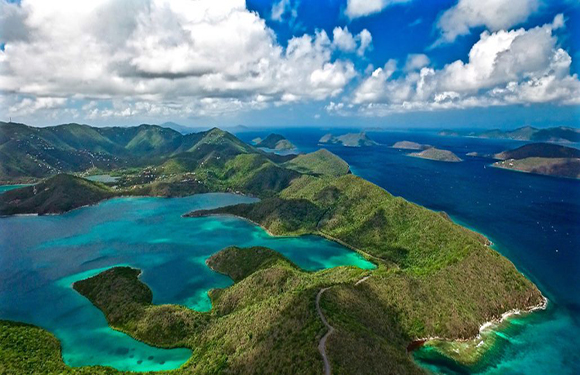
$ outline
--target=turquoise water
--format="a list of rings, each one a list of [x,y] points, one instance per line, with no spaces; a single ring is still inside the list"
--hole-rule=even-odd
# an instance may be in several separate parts
[[[459,369],[438,359],[426,358],[418,363],[437,373],[453,374],[468,373],[523,374],[580,374],[580,259],[580,181],[514,172],[490,167],[493,160],[481,157],[470,157],[465,155],[473,151],[483,154],[492,154],[520,146],[525,143],[517,141],[437,136],[434,132],[385,132],[367,132],[380,146],[363,148],[349,148],[331,145],[323,146],[348,162],[354,173],[384,188],[395,196],[400,196],[431,209],[445,211],[454,219],[488,236],[495,244],[494,248],[507,257],[529,278],[536,284],[550,301],[548,312],[534,312],[527,318],[509,320],[511,324],[500,332],[507,338],[477,369]],[[404,140],[427,144],[452,151],[466,161],[459,163],[447,163],[408,157],[404,151],[390,148],[395,142]],[[328,129],[286,129],[283,134],[304,153],[322,148],[317,141]],[[242,139],[248,140],[266,135],[273,130],[265,129],[260,132],[245,132],[239,134]],[[343,129],[334,133],[339,134],[354,130]]]
[[[30,186],[30,184],[17,184],[15,185],[0,185],[0,194],[1,194],[7,191],[23,187],[28,186]]]
[[[0,219],[0,319],[16,320],[38,325],[52,332],[61,340],[64,361],[71,366],[92,365],[107,365],[123,370],[147,371],[177,368],[187,360],[191,353],[185,349],[157,349],[139,342],[126,335],[109,328],[102,313],[70,287],[75,280],[86,278],[112,266],[127,265],[144,270],[141,279],[152,289],[155,303],[171,303],[182,304],[200,311],[207,311],[212,307],[206,292],[212,288],[229,286],[233,283],[228,277],[211,271],[203,262],[212,254],[227,246],[267,246],[280,252],[305,269],[316,270],[342,265],[353,265],[363,268],[374,268],[372,264],[353,252],[335,243],[313,236],[294,238],[272,237],[259,227],[240,219],[229,217],[183,218],[182,214],[195,209],[207,209],[225,205],[256,201],[255,199],[231,194],[206,194],[183,198],[120,198],[107,201],[95,206],[82,208],[60,216],[14,217]]]

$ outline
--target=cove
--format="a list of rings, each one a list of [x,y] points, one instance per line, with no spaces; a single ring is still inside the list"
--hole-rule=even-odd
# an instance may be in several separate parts
[[[64,361],[70,366],[103,365],[129,371],[151,371],[175,369],[187,361],[192,353],[187,349],[163,349],[151,347],[109,327],[102,313],[86,299],[74,291],[71,286],[74,281],[89,277],[113,266],[126,265],[143,270],[141,278],[153,291],[154,304],[169,303],[181,304],[200,311],[208,311],[212,306],[206,292],[212,288],[222,288],[233,284],[230,278],[209,270],[204,261],[212,254],[228,246],[266,246],[280,252],[304,269],[317,270],[344,265],[351,265],[367,269],[374,268],[373,264],[367,261],[358,254],[336,243],[314,236],[292,237],[272,237],[259,227],[240,219],[229,217],[183,218],[183,214],[195,209],[209,209],[227,205],[253,202],[257,199],[231,194],[204,194],[183,198],[119,198],[108,200],[96,206],[80,208],[63,215],[34,217],[26,216],[0,218],[0,318],[31,323],[49,330],[61,341]]]

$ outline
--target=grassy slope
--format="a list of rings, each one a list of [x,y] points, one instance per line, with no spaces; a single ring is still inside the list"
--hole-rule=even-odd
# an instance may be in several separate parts
[[[28,213],[48,214],[65,212],[82,206],[94,204],[102,200],[115,196],[115,192],[103,184],[86,180],[72,175],[60,174],[35,185],[12,190],[0,195],[0,214],[5,215]]]
[[[317,175],[342,176],[349,173],[349,165],[343,160],[325,149],[322,149],[312,153],[300,155],[293,159],[285,163],[284,167],[295,170],[301,173]]]

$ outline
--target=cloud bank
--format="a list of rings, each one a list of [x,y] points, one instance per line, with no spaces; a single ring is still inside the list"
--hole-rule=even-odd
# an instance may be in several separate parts
[[[570,74],[571,56],[559,46],[554,31],[564,27],[564,17],[558,14],[552,23],[526,30],[522,28],[508,31],[484,32],[470,50],[467,62],[457,60],[439,69],[428,67],[429,59],[424,55],[411,55],[401,72],[397,76],[397,62],[391,59],[384,67],[375,70],[356,88],[348,105],[337,108],[337,103],[327,106],[328,111],[343,114],[385,115],[395,112],[419,111],[443,109],[460,109],[478,107],[543,103],[556,103],[570,105],[580,105],[580,82],[576,74]]]
[[[126,115],[158,111],[160,107],[191,114],[257,108],[270,104],[326,99],[338,95],[356,74],[353,63],[336,55],[336,51],[354,48],[361,56],[370,45],[372,37],[366,30],[354,37],[347,29],[340,29],[334,41],[323,31],[291,38],[285,48],[279,45],[273,32],[258,14],[247,10],[244,0],[188,0],[67,1],[23,0],[20,5],[0,0],[2,26],[0,38],[5,47],[0,52],[0,90],[3,94],[2,103],[14,116],[37,109],[62,107],[67,99],[113,101],[113,108],[101,112],[101,116]],[[101,109],[91,108],[94,117]]]

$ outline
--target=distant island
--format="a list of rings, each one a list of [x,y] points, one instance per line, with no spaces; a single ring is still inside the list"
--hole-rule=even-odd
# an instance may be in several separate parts
[[[334,136],[329,133],[320,138],[319,143],[324,144],[338,144],[342,145],[346,147],[361,147],[378,145],[378,143],[374,141],[367,136],[366,132],[361,132],[359,133],[349,133],[339,136]]]
[[[409,154],[409,156],[438,161],[449,162],[459,162],[464,161],[452,152],[447,150],[443,150],[432,147],[421,152],[413,153]]]
[[[494,155],[495,158],[501,160],[493,164],[494,167],[522,172],[569,178],[580,178],[580,150],[570,147],[546,143],[533,143],[515,149],[502,152]]]
[[[254,145],[259,148],[265,148],[278,151],[291,150],[297,148],[283,136],[279,134],[269,134],[265,139],[257,138],[253,140]]]
[[[525,126],[509,131],[504,131],[499,129],[495,129],[478,132],[461,133],[457,131],[449,130],[442,130],[437,134],[441,136],[464,136],[482,138],[507,139],[526,141],[542,142],[561,143],[575,143],[580,142],[580,129],[573,128],[564,126],[541,129],[529,126]]]
[[[397,142],[391,146],[393,148],[409,150],[424,150],[429,148],[433,146],[424,144],[420,144],[415,142],[407,141],[400,141],[398,142]]]

